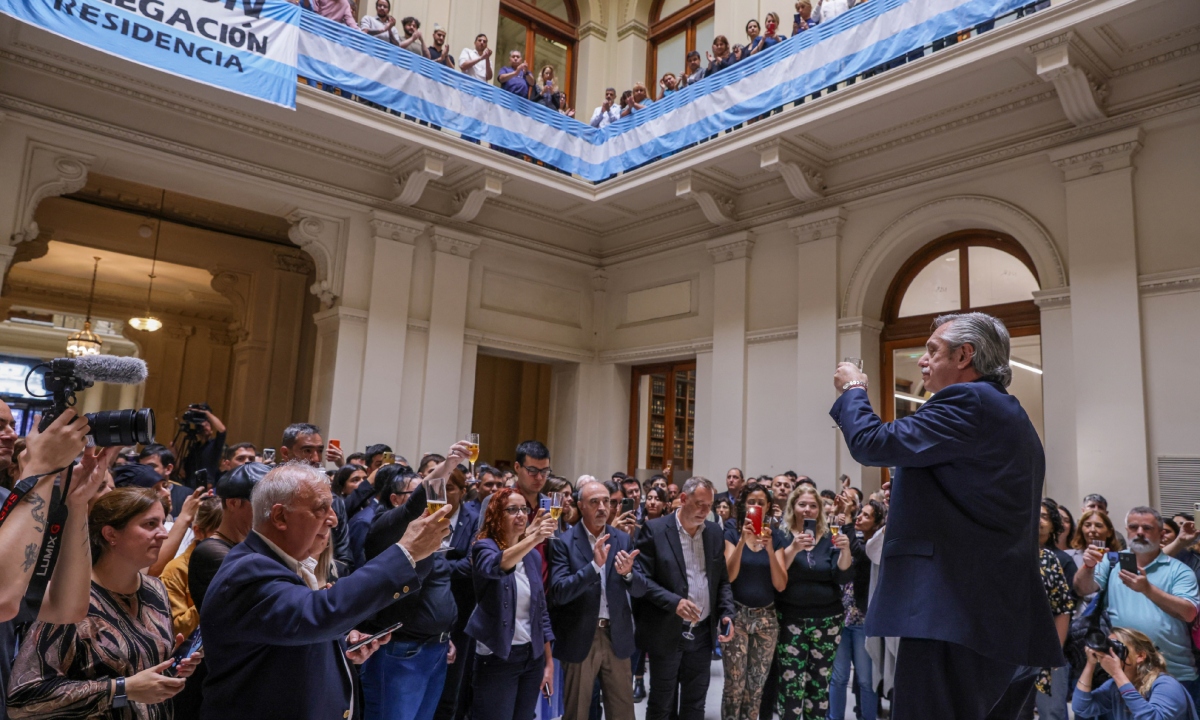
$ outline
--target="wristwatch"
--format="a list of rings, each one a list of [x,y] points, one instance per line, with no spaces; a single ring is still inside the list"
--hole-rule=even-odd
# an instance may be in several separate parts
[[[115,688],[112,703],[112,708],[123,708],[128,705],[128,701],[126,693],[126,678],[122,677],[118,677],[115,681]]]
[[[853,380],[855,381],[850,381],[842,385],[841,387],[842,393],[854,387],[862,387],[865,391],[868,385],[866,381],[858,380]]]

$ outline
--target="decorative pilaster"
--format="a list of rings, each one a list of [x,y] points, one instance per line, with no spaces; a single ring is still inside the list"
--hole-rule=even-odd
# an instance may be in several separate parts
[[[710,454],[707,461],[710,468],[742,467],[745,459],[745,386],[748,271],[751,253],[755,242],[751,232],[742,231],[710,241],[707,248],[714,261],[712,354],[711,367],[711,419],[709,431]]]

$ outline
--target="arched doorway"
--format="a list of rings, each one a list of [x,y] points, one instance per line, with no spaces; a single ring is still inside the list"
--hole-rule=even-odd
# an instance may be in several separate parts
[[[883,417],[887,422],[913,413],[932,394],[925,391],[917,365],[934,319],[940,314],[980,310],[1004,321],[1012,338],[1013,383],[1009,391],[1020,400],[1043,439],[1040,313],[1031,295],[1041,288],[1036,268],[1028,252],[1012,236],[988,230],[966,230],[946,235],[925,245],[904,264],[891,283],[884,303],[884,328],[881,334],[881,368],[887,390],[881,394]]]

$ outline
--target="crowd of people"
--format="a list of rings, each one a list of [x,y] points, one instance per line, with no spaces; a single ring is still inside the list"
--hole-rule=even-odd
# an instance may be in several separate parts
[[[520,444],[509,469],[469,464],[466,441],[411,464],[382,444],[345,456],[311,424],[287,427],[273,459],[246,442],[222,448],[215,484],[169,480],[178,461],[170,448],[153,444],[138,451],[83,451],[79,428],[61,420],[24,440],[17,457],[8,406],[0,406],[0,462],[9,478],[39,476],[83,453],[67,500],[76,537],[67,536],[54,580],[35,620],[23,623],[6,695],[11,718],[66,716],[177,718],[349,717],[403,719],[633,718],[633,705],[646,700],[649,720],[704,718],[711,664],[718,655],[725,675],[720,711],[723,720],[845,718],[851,677],[857,717],[874,720],[884,708],[896,656],[887,639],[866,637],[863,624],[887,541],[888,490],[865,496],[844,477],[836,492],[794,472],[748,478],[732,467],[722,493],[701,476],[677,484],[661,473],[642,482],[619,471],[602,480],[586,475],[573,482],[552,474],[549,449],[536,440]],[[1192,629],[1199,601],[1195,519],[1185,512],[1165,519],[1153,508],[1132,508],[1118,532],[1101,495],[1087,496],[1077,524],[1069,509],[1045,498],[1039,526],[1040,568],[1061,643],[1069,643],[1069,627],[1100,594],[1112,629],[1110,655],[1087,648],[1068,667],[1045,670],[1020,717],[1065,720],[1072,696],[1077,717],[1186,718],[1200,687]],[[36,499],[23,528],[16,514],[5,531],[40,532],[41,506]],[[444,488],[445,505],[429,513],[432,487]],[[11,650],[18,629],[7,621],[5,640]],[[194,638],[203,638],[203,651],[185,655]]]

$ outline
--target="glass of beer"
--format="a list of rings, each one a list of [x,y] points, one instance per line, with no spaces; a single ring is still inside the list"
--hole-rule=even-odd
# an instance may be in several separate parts
[[[549,512],[551,517],[556,521],[560,519],[563,509],[564,493],[560,492],[552,492],[550,495],[550,505]]]
[[[469,453],[468,458],[470,466],[471,474],[474,475],[474,467],[478,460],[479,454],[479,443],[480,437],[478,433],[469,433],[466,439],[469,446]]]
[[[447,482],[446,478],[431,478],[426,480],[427,506],[428,514],[433,514],[447,504]],[[446,522],[446,517],[441,520]]]

